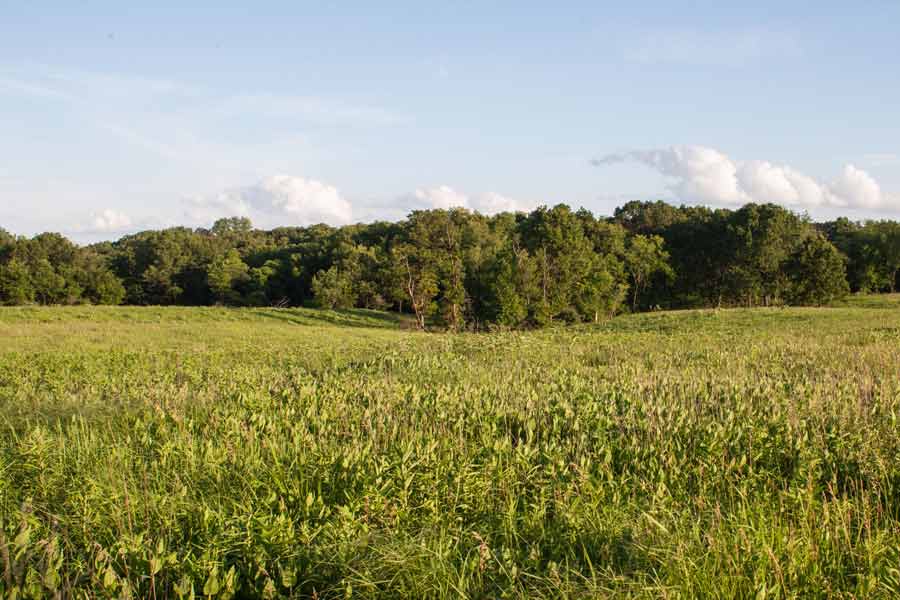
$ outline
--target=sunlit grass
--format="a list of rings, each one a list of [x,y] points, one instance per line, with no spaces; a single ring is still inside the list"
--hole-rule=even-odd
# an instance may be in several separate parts
[[[78,597],[607,597],[897,597],[900,585],[900,312],[895,299],[852,299],[844,307],[811,309],[705,310],[623,316],[600,325],[486,335],[430,335],[401,331],[392,317],[370,312],[332,313],[301,310],[186,308],[38,308],[0,310],[0,550],[0,593],[48,597],[55,592]]]

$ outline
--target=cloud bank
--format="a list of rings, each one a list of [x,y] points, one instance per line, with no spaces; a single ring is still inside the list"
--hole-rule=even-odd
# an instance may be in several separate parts
[[[531,211],[538,203],[519,200],[494,192],[487,192],[471,196],[446,185],[429,188],[420,188],[410,193],[399,196],[384,204],[350,203],[336,187],[317,181],[287,174],[267,177],[252,185],[229,189],[214,195],[186,198],[184,217],[188,223],[197,226],[209,226],[217,219],[225,217],[248,217],[257,227],[268,228],[283,226],[305,226],[320,223],[338,226],[358,221],[378,220],[387,217],[401,219],[414,210],[463,208],[489,215],[505,212]],[[107,210],[106,220],[110,226],[117,217]]]
[[[91,225],[96,232],[118,232],[126,230],[132,226],[131,218],[127,215],[121,212],[111,209],[106,209],[94,214],[92,217]]]
[[[741,205],[747,203],[775,203],[797,208],[831,207],[889,212],[900,212],[900,196],[883,192],[878,183],[867,172],[850,164],[846,165],[836,179],[829,183],[823,183],[790,167],[761,160],[737,161],[718,150],[704,146],[686,145],[613,154],[592,161],[593,165],[600,167],[631,161],[646,165],[669,179],[668,189],[681,201],[720,205]]]
[[[418,189],[412,194],[416,202],[414,202],[423,208],[434,209],[467,208],[471,208],[468,197],[448,186],[443,185],[435,188],[425,189]]]
[[[494,192],[485,192],[472,197],[458,191],[446,185],[433,188],[417,189],[412,195],[410,204],[413,208],[426,209],[447,209],[457,207],[473,210],[486,215],[492,215],[504,212],[516,212],[533,210],[537,205],[537,203],[516,199]]]
[[[263,227],[294,225],[302,226],[320,223],[332,225],[344,225],[353,221],[353,207],[335,187],[318,181],[289,175],[273,175],[253,185],[227,190],[215,196],[189,199],[186,217],[196,223],[208,224],[219,218],[237,216],[250,218],[256,225]]]

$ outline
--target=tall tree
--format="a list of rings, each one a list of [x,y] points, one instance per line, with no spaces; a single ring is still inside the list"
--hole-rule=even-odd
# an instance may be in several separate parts
[[[395,244],[391,251],[394,267],[394,272],[407,296],[410,306],[414,313],[418,330],[426,330],[427,320],[436,310],[435,298],[438,292],[438,277],[431,262],[423,258],[414,246],[404,243]]]
[[[817,234],[808,237],[796,248],[788,260],[785,268],[791,283],[789,287],[787,299],[793,304],[812,305],[823,305],[847,295],[849,291],[845,269],[846,258],[823,235]]]
[[[785,262],[799,243],[813,231],[809,223],[784,208],[773,204],[760,205],[748,204],[729,216],[727,228],[734,249],[731,255],[731,266],[729,271],[730,291],[735,299],[742,298],[747,305],[762,304],[769,305],[783,300],[789,284],[784,268]]]
[[[316,303],[319,307],[331,309],[344,309],[353,307],[355,300],[353,289],[354,283],[350,275],[342,271],[335,265],[326,270],[320,271],[313,277],[312,288]]]
[[[667,277],[671,277],[675,274],[668,262],[669,255],[664,248],[664,240],[658,236],[633,235],[629,240],[625,254],[625,263],[631,278],[632,302],[632,310],[637,310],[640,293],[645,289],[651,277],[657,274],[661,274]]]
[[[900,223],[892,221],[877,221],[868,224],[865,228],[869,242],[879,257],[881,270],[884,280],[887,284],[891,293],[898,290],[898,272],[900,272]]]
[[[26,264],[14,258],[0,265],[0,304],[13,305],[29,304],[35,300],[35,291],[32,283],[30,270]]]
[[[207,277],[208,284],[214,296],[219,302],[227,304],[239,304],[241,300],[241,295],[238,288],[249,281],[249,268],[241,259],[236,249],[231,249],[224,255],[214,260],[208,268]]]

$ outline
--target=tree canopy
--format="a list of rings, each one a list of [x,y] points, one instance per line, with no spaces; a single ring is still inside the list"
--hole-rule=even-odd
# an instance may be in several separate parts
[[[563,205],[541,207],[529,213],[504,213],[490,217],[462,209],[415,211],[402,221],[351,225],[338,228],[322,225],[257,230],[246,218],[222,218],[207,229],[173,228],[135,233],[115,241],[80,247],[58,234],[46,233],[27,239],[0,229],[0,304],[135,304],[320,306],[330,308],[373,308],[411,313],[419,328],[466,329],[537,327],[555,323],[597,321],[623,311],[705,306],[812,305],[827,303],[850,292],[896,292],[900,267],[900,224],[893,221],[854,222],[844,218],[818,224],[774,204],[750,204],[735,210],[670,205],[663,202],[629,202],[607,218]]]

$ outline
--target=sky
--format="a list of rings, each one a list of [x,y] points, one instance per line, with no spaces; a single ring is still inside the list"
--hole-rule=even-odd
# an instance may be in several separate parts
[[[675,203],[736,207],[748,202],[775,202],[816,218],[900,218],[900,2],[449,2],[147,2],[33,2],[0,0],[0,227],[21,235],[57,230],[80,242],[113,239],[137,230],[176,225],[207,227],[222,216],[247,216],[259,227],[397,219],[417,208],[461,206],[487,213],[564,203],[606,215],[628,200],[662,199]]]

